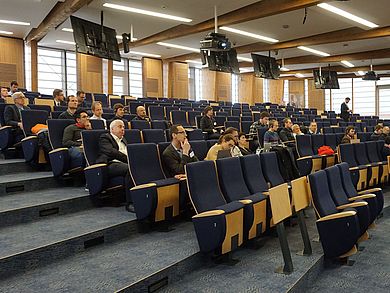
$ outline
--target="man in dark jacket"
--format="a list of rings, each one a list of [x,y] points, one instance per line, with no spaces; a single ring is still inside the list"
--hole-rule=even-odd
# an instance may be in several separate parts
[[[68,97],[68,106],[67,110],[60,114],[58,118],[59,119],[74,119],[74,113],[75,113],[77,109],[78,101],[76,97],[72,95]]]
[[[292,126],[293,124],[290,118],[286,118],[283,120],[284,126],[281,130],[280,129],[279,136],[282,142],[290,142],[294,143],[295,141],[292,131]]]
[[[62,90],[60,89],[55,89],[53,92],[53,96],[54,106],[66,106],[67,104],[66,105],[64,94]]]
[[[5,124],[8,126],[12,126],[12,133],[14,137],[14,143],[17,143],[21,141],[24,137],[23,126],[21,120],[21,112],[25,110],[29,110],[30,108],[26,106],[24,106],[24,101],[25,95],[21,92],[17,92],[12,95],[14,101],[14,105],[7,105],[5,108],[4,112],[4,116]]]
[[[203,115],[200,121],[200,127],[202,131],[207,133],[207,139],[218,139],[220,135],[218,131],[214,128],[215,122],[215,121],[213,117],[213,108],[210,106],[206,106],[204,110]]]
[[[112,178],[113,177],[121,176],[125,177],[125,185],[126,195],[128,202],[131,202],[130,193],[129,191],[132,186],[129,170],[128,164],[127,151],[127,142],[124,137],[125,129],[123,121],[118,119],[112,121],[110,125],[110,133],[105,133],[100,136],[99,143],[99,153],[97,158],[96,163],[104,163],[108,165],[108,176]]]
[[[185,176],[184,166],[189,163],[198,161],[198,159],[195,155],[193,151],[191,150],[191,146],[187,139],[186,133],[184,127],[181,125],[174,125],[170,127],[171,143],[164,151],[162,157],[162,163],[165,174],[168,178],[175,177],[179,179]]]
[[[349,108],[347,104],[349,103],[350,99],[348,96],[346,99],[345,97],[345,103],[344,101],[341,105],[341,112],[340,117],[346,122],[348,122],[350,117],[350,113],[352,112]]]
[[[114,113],[115,115],[111,121],[118,120],[124,121],[123,122],[125,126],[125,129],[129,128],[128,127],[128,120],[127,120],[123,118],[125,113],[124,107],[125,106],[120,103],[115,103],[113,107]]]

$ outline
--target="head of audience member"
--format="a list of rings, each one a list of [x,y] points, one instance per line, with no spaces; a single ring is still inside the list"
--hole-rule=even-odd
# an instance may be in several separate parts
[[[146,110],[144,106],[138,106],[136,109],[136,114],[139,118],[144,119],[148,118],[147,117],[146,112]]]
[[[348,104],[351,99],[348,97],[345,98],[345,103]]]
[[[310,122],[309,128],[309,132],[312,133],[317,133],[317,123],[315,121],[311,121],[313,122]]]
[[[277,132],[278,128],[279,128],[279,124],[277,120],[273,119],[269,121],[268,127],[269,131],[273,132]]]
[[[235,143],[237,146],[239,139],[239,134],[238,129],[237,129],[233,127],[229,127],[225,130],[224,135],[227,134],[229,134],[233,136]]]
[[[211,118],[213,117],[214,113],[213,108],[210,106],[206,106],[203,111],[203,115],[208,117]]]
[[[355,128],[353,126],[349,126],[346,128],[345,135],[346,135],[350,137],[352,140],[355,136]]]
[[[89,118],[88,114],[86,110],[78,109],[74,114],[75,121],[77,125],[81,128],[86,128],[87,130],[86,126],[90,125]]]
[[[375,131],[374,129],[375,134],[381,135],[383,132],[383,126],[379,124],[375,126]]]
[[[116,136],[120,139],[124,136],[125,130],[124,122],[122,120],[116,119],[117,120],[113,120],[110,124],[110,133]]]
[[[84,126],[86,130],[91,130],[92,129],[92,125],[89,119],[86,121],[85,120]]]
[[[303,134],[302,133],[300,127],[298,124],[293,124],[291,128],[293,133],[297,135]]]
[[[7,87],[2,86],[1,89],[1,95],[0,97],[4,99],[9,96]]]
[[[102,118],[103,110],[102,103],[99,101],[94,101],[91,106],[91,109],[94,115],[95,116],[99,118],[100,119]]]
[[[65,101],[63,100],[65,99],[64,96],[63,90],[59,89],[55,89],[53,92],[53,96],[54,100],[58,101],[59,102]]]
[[[11,93],[15,93],[18,92],[18,85],[17,81],[11,81],[10,86],[10,91]]]
[[[78,102],[78,106],[79,106],[84,102],[85,98],[85,92],[80,90],[79,92],[78,90],[76,94]]]
[[[227,150],[232,149],[235,145],[234,137],[230,134],[225,134],[221,136],[220,137],[218,143],[222,148],[223,150]]]
[[[24,105],[24,99],[25,97],[23,93],[21,92],[16,92],[12,95],[14,102],[14,104],[19,107],[23,107]]]
[[[388,126],[384,126],[383,128],[383,132],[382,133],[386,136],[388,136],[390,133],[390,127]]]
[[[124,114],[125,114],[124,105],[123,105],[120,103],[115,103],[113,107],[114,113],[116,117],[123,118]]]
[[[269,112],[265,111],[264,111],[260,113],[260,117],[259,122],[263,125],[268,125],[270,116]]]
[[[185,130],[183,126],[179,124],[175,124],[170,127],[171,142],[176,148],[180,148],[181,144],[184,143],[187,138],[187,135]]]
[[[69,95],[67,99],[68,109],[69,112],[73,113],[77,110],[78,104],[77,96],[76,98],[74,95]]]
[[[239,132],[239,135],[238,146],[244,148],[248,148],[248,142],[246,136],[244,132]]]
[[[288,129],[292,129],[291,128],[293,124],[290,118],[284,118],[283,121],[284,127]]]

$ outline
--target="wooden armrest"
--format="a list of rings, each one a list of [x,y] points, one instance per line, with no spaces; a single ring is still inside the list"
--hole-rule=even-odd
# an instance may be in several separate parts
[[[8,128],[12,128],[12,126],[2,126],[1,128],[0,126],[0,130],[7,129]]]
[[[355,202],[342,205],[338,206],[337,205],[337,210],[342,210],[346,208],[352,208],[357,207],[364,206],[368,205],[368,203],[363,201],[359,202]]]
[[[27,137],[26,137],[21,140],[22,142],[25,141],[33,139],[37,139],[39,137],[35,136],[29,136]]]
[[[56,153],[56,152],[68,150],[68,148],[59,148],[55,149],[49,152],[49,154]]]
[[[196,215],[192,217],[192,219],[196,219],[197,218],[213,216],[220,215],[226,213],[222,210],[210,210],[212,211],[207,211]]]
[[[327,221],[330,220],[352,216],[356,215],[356,212],[354,211],[345,211],[347,212],[342,212],[329,215],[328,215],[317,220],[317,222]]]
[[[131,188],[130,191],[141,189],[142,189],[155,186],[158,184],[155,183],[148,183],[146,184],[138,185],[134,187]]]
[[[312,159],[312,156],[306,156],[302,157],[300,157],[296,160],[310,159]]]
[[[378,192],[382,190],[381,188],[371,188],[371,189],[360,191],[359,190],[358,195],[361,195],[371,193]]]
[[[102,163],[100,164],[96,164],[89,166],[83,169],[86,171],[87,170],[103,167],[105,167],[108,165],[103,163]]]
[[[252,203],[252,200],[246,199],[242,200],[239,200],[239,202],[244,204],[244,205]]]
[[[358,167],[350,167],[349,170],[352,171],[357,170],[360,168]]]
[[[363,194],[365,195],[361,195],[349,198],[350,201],[361,200],[367,199],[370,198],[374,198],[377,196],[374,194]]]

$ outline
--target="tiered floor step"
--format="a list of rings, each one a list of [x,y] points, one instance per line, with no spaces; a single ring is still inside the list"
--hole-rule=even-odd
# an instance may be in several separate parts
[[[26,172],[33,171],[33,169],[27,164],[26,164],[24,159],[15,159],[1,160],[0,158],[0,176],[6,175],[12,173]]]

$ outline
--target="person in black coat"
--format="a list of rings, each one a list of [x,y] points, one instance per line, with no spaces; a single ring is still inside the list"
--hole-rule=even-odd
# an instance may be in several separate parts
[[[200,121],[200,127],[202,131],[207,133],[207,139],[219,139],[220,134],[218,132],[214,127],[215,123],[215,121],[213,117],[213,109],[211,106],[207,106],[204,110],[203,115]]]
[[[128,166],[127,151],[127,142],[124,136],[125,130],[124,123],[120,120],[114,120],[110,125],[110,133],[105,133],[100,136],[99,141],[99,152],[96,160],[96,164],[103,163],[108,165],[108,176],[111,178],[119,176],[125,177],[125,183],[126,197],[128,202],[132,202],[129,190],[133,185],[131,180]]]
[[[350,113],[352,112],[349,108],[347,104],[349,103],[350,99],[348,96],[346,99],[345,97],[345,103],[344,101],[341,105],[341,113],[340,115],[342,119],[346,122],[348,122],[350,117]]]
[[[55,89],[53,92],[53,96],[54,106],[67,106],[67,102],[66,104],[65,99],[63,91],[60,89]]]
[[[281,130],[280,129],[279,136],[282,142],[290,142],[294,143],[295,141],[294,136],[292,132],[292,128],[291,128],[293,124],[290,118],[286,118],[283,120],[284,126]]]
[[[187,139],[185,130],[182,125],[173,125],[170,129],[171,140],[171,144],[165,149],[162,155],[162,163],[165,175],[169,178],[174,177],[178,178],[185,177],[185,173],[184,166],[189,163],[198,161],[198,159],[195,155],[193,151],[191,150],[191,146]]]
[[[4,112],[4,116],[5,124],[12,127],[12,133],[14,137],[14,143],[17,143],[21,141],[24,137],[23,126],[21,120],[21,111],[27,110],[31,109],[29,107],[25,106],[24,105],[24,98],[25,98],[24,94],[20,92],[17,92],[13,94],[14,105],[7,105],[5,108]]]

